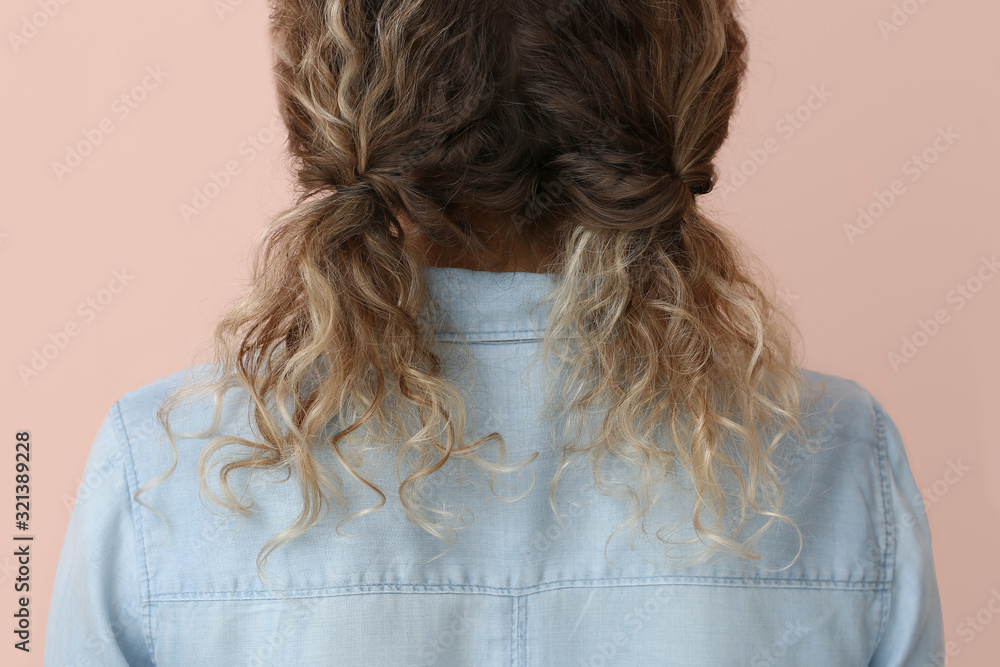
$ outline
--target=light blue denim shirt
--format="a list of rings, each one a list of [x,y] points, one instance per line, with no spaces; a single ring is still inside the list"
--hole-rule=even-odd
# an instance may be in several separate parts
[[[623,500],[592,491],[559,508],[566,526],[559,525],[548,502],[548,482],[560,456],[545,442],[548,431],[538,418],[542,377],[537,365],[528,369],[550,309],[528,310],[552,288],[552,275],[423,267],[435,298],[470,341],[475,368],[454,363],[451,377],[468,388],[484,433],[499,429],[506,439],[508,464],[540,452],[523,476],[536,475],[531,491],[517,502],[503,502],[490,493],[488,484],[458,485],[445,475],[437,485],[451,508],[468,507],[475,519],[451,547],[406,521],[397,497],[394,465],[376,479],[388,498],[385,507],[344,524],[337,536],[335,512],[274,553],[265,567],[290,600],[270,592],[258,579],[255,560],[261,547],[294,520],[302,505],[295,482],[252,485],[248,492],[255,502],[252,517],[241,519],[199,499],[196,463],[206,440],[178,438],[178,466],[172,476],[140,497],[163,514],[163,520],[133,500],[133,492],[165,471],[172,460],[168,441],[153,419],[160,400],[183,380],[183,371],[126,394],[114,404],[96,435],[62,549],[48,620],[44,665],[121,665],[486,665],[594,667],[606,665],[761,666],[929,666],[943,664],[943,626],[927,519],[899,433],[878,400],[853,381],[805,370],[807,379],[825,392],[811,411],[825,415],[819,452],[781,459],[787,513],[803,531],[802,554],[785,568],[800,546],[795,531],[776,523],[757,547],[763,556],[756,563],[724,555],[684,568],[661,562],[651,544],[636,539],[634,551],[621,531],[604,552],[606,538],[629,514]],[[673,526],[690,507],[681,487],[663,494],[649,517]],[[176,414],[175,430],[194,431],[207,427],[212,402],[207,398]],[[221,426],[225,433],[246,433],[247,408],[229,392]],[[352,501],[352,512],[376,503],[371,492]]]

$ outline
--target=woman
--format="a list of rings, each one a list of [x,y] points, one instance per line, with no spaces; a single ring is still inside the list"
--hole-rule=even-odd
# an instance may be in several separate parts
[[[278,91],[301,197],[275,223],[261,249],[247,296],[217,326],[216,360],[132,391],[113,406],[94,442],[86,473],[102,479],[74,508],[54,587],[45,664],[160,665],[216,664],[335,665],[926,665],[942,658],[943,630],[928,524],[899,434],[879,402],[855,382],[798,368],[788,319],[757,280],[738,243],[700,209],[698,196],[710,191],[745,71],[747,43],[732,1],[544,0],[275,0],[272,17]]]

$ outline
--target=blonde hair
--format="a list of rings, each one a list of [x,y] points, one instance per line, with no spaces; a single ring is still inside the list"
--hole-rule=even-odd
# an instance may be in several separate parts
[[[432,299],[399,218],[405,216],[431,241],[483,257],[491,251],[474,224],[482,215],[504,220],[502,233],[560,249],[551,267],[560,277],[540,350],[549,369],[545,414],[581,425],[563,446],[563,459],[549,487],[552,510],[559,479],[573,460],[589,456],[602,493],[600,466],[607,459],[633,466],[641,483],[627,491],[633,509],[628,523],[642,522],[676,463],[689,475],[696,493],[691,520],[706,555],[721,547],[754,559],[753,539],[736,539],[750,512],[795,524],[781,512],[782,488],[773,452],[789,436],[804,441],[802,377],[796,367],[791,320],[765,290],[735,238],[701,212],[696,198],[716,183],[715,156],[725,140],[746,68],[746,41],[733,0],[679,0],[668,2],[566,0],[554,9],[543,0],[374,1],[273,0],[271,18],[277,88],[299,191],[295,204],[275,218],[255,258],[249,290],[215,330],[216,373],[181,387],[164,401],[157,415],[174,447],[174,465],[138,493],[170,476],[178,459],[169,413],[197,392],[212,392],[216,410],[206,436],[217,431],[224,394],[234,387],[246,392],[256,438],[217,434],[201,452],[200,489],[221,506],[247,516],[252,507],[234,492],[230,478],[237,470],[279,469],[298,480],[304,507],[294,523],[273,538],[257,555],[258,574],[273,550],[302,534],[330,508],[329,494],[342,512],[349,512],[340,476],[317,461],[318,448],[331,448],[344,472],[379,494],[379,504],[347,515],[337,525],[384,506],[386,495],[359,470],[360,453],[375,448],[397,451],[398,497],[409,521],[446,542],[457,540],[457,514],[425,504],[424,484],[452,459],[469,461],[495,476],[530,464],[504,465],[504,439],[498,431],[467,443],[464,394],[446,376],[424,310]],[[221,497],[207,489],[213,456],[229,444],[245,448],[245,455],[220,466]],[[602,421],[592,438],[581,438],[585,415],[599,407]],[[478,455],[491,442],[499,446],[496,463]],[[740,525],[726,530],[723,518],[735,508]]]

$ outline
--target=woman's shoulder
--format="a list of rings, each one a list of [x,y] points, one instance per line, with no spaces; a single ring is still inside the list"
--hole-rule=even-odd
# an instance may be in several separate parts
[[[784,511],[795,525],[777,522],[759,545],[761,557],[749,573],[744,564],[723,559],[698,571],[710,580],[729,581],[744,577],[804,588],[822,587],[849,590],[888,590],[894,578],[894,567],[901,557],[915,562],[930,558],[929,531],[919,492],[911,473],[899,431],[875,396],[855,380],[810,370],[802,370],[808,401],[806,426],[812,432],[808,442],[787,440],[774,450],[772,460],[784,487]],[[169,480],[151,487],[147,499],[191,543],[214,545],[220,556],[218,567],[229,569],[235,548],[217,530],[199,501],[198,462],[210,438],[197,436],[211,425],[217,407],[219,432],[256,440],[247,423],[250,404],[236,392],[227,392],[217,406],[211,394],[198,396],[177,410],[170,422],[173,431],[194,432],[194,435],[175,434],[177,464]],[[166,376],[124,395],[117,404],[132,469],[130,493],[155,480],[172,467],[172,447],[155,415],[163,401],[183,384],[212,370],[200,365]],[[254,487],[255,508],[250,530],[259,542],[286,527],[295,517],[297,493],[287,484],[268,484]],[[602,531],[608,513],[597,507],[590,529],[586,512],[573,519],[580,529],[607,537]],[[151,544],[167,538],[157,521],[144,522],[143,533]],[[575,571],[587,565],[579,554],[549,554],[553,559],[565,558],[566,571]],[[746,524],[748,536],[761,527],[755,518]],[[256,470],[253,477],[261,474],[270,479],[269,471]],[[245,564],[252,571],[252,556]]]
[[[249,436],[248,403],[244,392],[232,389],[217,397],[210,391],[195,391],[208,386],[203,381],[211,379],[217,368],[214,364],[206,363],[184,368],[156,379],[123,394],[111,409],[119,421],[118,429],[134,475],[133,484],[138,490],[172,468],[170,478],[161,490],[153,490],[149,495],[154,496],[172,489],[176,494],[197,499],[197,494],[189,491],[198,488],[197,461],[214,432],[208,431],[217,418],[218,433],[240,436]],[[177,400],[168,415],[169,435],[161,419],[161,409],[171,404],[168,399]],[[173,465],[175,454],[177,466]]]
[[[872,393],[857,381],[850,378],[801,367],[799,371],[810,398],[814,400],[813,409],[807,410],[809,414],[835,412],[842,421],[856,422],[860,425],[870,426],[875,416],[874,412],[877,401]]]
[[[217,410],[221,426],[228,428],[239,421],[236,417],[241,415],[246,420],[248,402],[245,391],[230,389],[217,397],[209,390],[208,380],[216,378],[218,367],[210,362],[187,367],[156,379],[123,394],[114,406],[121,419],[121,425],[129,441],[134,444],[149,445],[152,441],[167,437],[159,417],[162,408],[169,404],[168,399],[176,401],[169,413],[169,424],[171,432],[179,435],[196,431],[204,432],[211,424]],[[192,436],[175,437],[175,442],[194,442],[202,439]]]
[[[808,369],[798,369],[802,375],[805,398],[802,423],[807,430],[805,441],[791,441],[785,449],[796,452],[796,456],[820,457],[828,464],[853,458],[855,463],[875,464],[881,452],[886,448],[885,433],[886,422],[890,420],[881,403],[871,391],[854,379]]]
[[[806,405],[803,423],[808,428],[809,442],[788,440],[773,453],[782,478],[792,481],[802,476],[800,469],[807,461],[818,466],[821,460],[831,483],[843,476],[844,467],[859,467],[886,475],[890,471],[880,468],[880,463],[887,464],[892,446],[902,447],[891,439],[899,434],[883,406],[871,392],[855,380],[806,368],[799,368]],[[151,465],[161,444],[170,442],[157,415],[166,400],[184,386],[193,386],[211,377],[218,368],[212,364],[206,363],[185,368],[156,379],[122,395],[115,405],[123,434],[133,452],[137,469]],[[171,411],[169,423],[180,454],[199,454],[209,437],[196,437],[196,432],[205,432],[217,416],[218,433],[237,436],[252,435],[248,417],[252,405],[244,389],[231,389],[217,397],[209,392],[183,394],[175,409]]]
[[[796,462],[810,462],[809,475],[795,469],[782,468],[782,476],[812,483],[821,482],[828,485],[843,487],[843,491],[857,490],[859,481],[866,480],[880,493],[892,473],[891,466],[902,452],[902,442],[894,423],[877,397],[867,388],[853,379],[808,369],[800,369],[807,395],[803,422],[807,430],[807,438],[790,442],[783,448]]]
[[[872,429],[877,427],[877,411],[883,408],[871,392],[855,380],[806,368],[799,368],[809,400],[806,416],[811,418],[816,416],[833,417],[837,428]],[[208,378],[216,368],[214,364],[204,363],[179,370],[147,383],[122,395],[117,403],[126,425],[141,427],[153,417],[165,399],[184,385]],[[206,393],[188,398],[178,412],[179,417],[185,421],[199,420],[212,413],[215,408],[214,398]],[[222,398],[222,409],[236,405],[246,406],[245,392],[229,391]]]
[[[149,416],[155,414],[164,400],[181,387],[194,381],[207,378],[216,367],[208,362],[184,368],[173,372],[146,383],[121,395],[117,402],[126,425],[145,422]],[[208,400],[192,401],[188,405],[203,410],[212,408],[211,396]]]
[[[897,520],[902,500],[902,511],[916,512],[910,501],[919,502],[901,436],[882,404],[869,390],[853,379],[808,369],[800,369],[806,401],[804,420],[807,439],[786,438],[772,452],[772,462],[783,486],[785,504],[794,520],[812,526],[814,539],[831,541],[827,546],[835,552],[843,550],[843,545],[875,542],[883,557],[892,524]],[[156,479],[172,466],[176,450],[176,464],[171,475],[174,479],[152,494],[168,493],[177,498],[197,499],[199,460],[213,435],[260,441],[249,421],[252,405],[243,389],[232,389],[217,398],[210,393],[188,395],[170,414],[172,444],[157,415],[165,400],[181,387],[207,378],[213,371],[212,364],[202,364],[174,372],[124,394],[116,404],[120,422],[119,431],[134,471],[136,489]]]
[[[887,493],[897,476],[911,477],[902,436],[883,404],[873,392],[853,379],[801,368],[809,397],[804,417],[809,433],[806,441],[794,443],[785,449],[795,453],[795,458],[813,461],[813,479],[821,479],[827,484],[840,486],[846,492],[850,489],[856,490],[859,481],[865,479],[875,485],[878,495],[886,504],[882,508],[890,521],[892,509]],[[870,507],[879,506],[872,497]]]
[[[900,432],[878,398],[859,382],[848,378],[801,368],[810,403],[804,413],[809,438],[789,441],[775,451],[774,461],[784,488],[785,511],[801,531],[802,543],[784,526],[788,543],[802,544],[802,557],[782,576],[818,584],[886,590],[891,584],[900,542],[928,540],[927,521],[918,488],[913,478]],[[923,550],[906,558],[929,556],[929,551]],[[768,564],[780,567],[780,557]]]

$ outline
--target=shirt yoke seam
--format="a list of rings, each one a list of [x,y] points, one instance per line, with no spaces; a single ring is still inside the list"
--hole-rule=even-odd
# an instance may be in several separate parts
[[[889,487],[887,439],[883,412],[870,394],[871,403],[877,430],[877,457],[881,482],[884,550],[881,566],[880,578],[887,583],[883,590],[879,628],[876,634],[875,647],[881,643],[887,627],[892,600],[891,588],[894,577],[895,547],[895,532],[894,511]]]
[[[143,632],[151,660],[155,665],[155,656],[150,605],[153,598],[149,575],[148,556],[145,550],[141,516],[132,502],[137,488],[137,476],[134,464],[130,440],[122,412],[120,399],[114,405],[116,431],[120,433],[121,439],[124,450],[129,497],[128,502],[132,511],[133,525],[138,552],[137,557],[140,575],[140,587],[145,589],[145,601],[141,606],[144,617]],[[140,590],[141,598],[144,593]]]
[[[622,579],[569,579],[545,583],[519,590],[477,585],[445,584],[387,584],[317,589],[286,590],[284,594],[296,597],[331,597],[372,594],[445,594],[464,593],[488,595],[503,597],[522,597],[565,588],[590,587],[655,586],[720,586],[740,588],[756,588],[810,590],[838,590],[846,592],[875,592],[883,590],[884,582],[875,581],[805,580],[763,579],[748,582],[741,578],[709,577],[638,577]],[[151,596],[152,600],[160,602],[281,600],[281,596],[245,594],[214,591],[181,593],[162,593]]]

